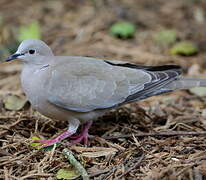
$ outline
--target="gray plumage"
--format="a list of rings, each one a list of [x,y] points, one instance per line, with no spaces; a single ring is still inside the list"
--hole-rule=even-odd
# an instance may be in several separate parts
[[[84,123],[92,119],[100,116],[111,109],[119,106],[123,104],[129,103],[147,98],[153,96],[179,89],[184,89],[202,86],[206,86],[206,79],[192,79],[179,77],[181,73],[181,68],[175,65],[157,66],[140,66],[124,62],[103,60],[98,60],[94,58],[65,56],[54,56],[51,50],[43,41],[37,40],[26,40],[23,41],[14,55],[9,57],[8,60],[18,58],[22,60],[24,65],[21,78],[23,89],[34,108],[46,116],[55,119],[68,120],[70,124],[69,130],[74,134],[76,131],[80,123]]]

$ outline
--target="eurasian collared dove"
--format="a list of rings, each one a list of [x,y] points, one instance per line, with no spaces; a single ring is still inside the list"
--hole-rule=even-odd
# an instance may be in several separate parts
[[[140,100],[174,90],[191,88],[201,86],[206,86],[206,79],[197,79],[178,77],[181,73],[181,68],[176,65],[154,66],[140,66],[133,64],[117,61],[101,60],[85,57],[61,56],[54,56],[52,50],[43,41],[30,39],[22,42],[18,48],[17,52],[8,58],[7,61],[15,59],[21,59],[23,63],[23,68],[21,76],[21,82],[25,93],[34,108],[42,114],[50,118],[60,120],[69,121],[69,129],[54,139],[48,140],[37,140],[36,142],[44,143],[44,146],[49,146],[65,139],[69,137],[73,139],[70,144],[78,143],[83,140],[86,144],[88,137],[88,130],[92,124],[92,120],[102,115],[112,109],[124,104]],[[76,132],[80,124],[84,126],[83,130],[79,136],[73,136]]]

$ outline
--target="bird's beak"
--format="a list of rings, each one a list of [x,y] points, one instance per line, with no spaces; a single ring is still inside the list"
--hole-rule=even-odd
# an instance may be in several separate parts
[[[20,56],[24,54],[16,53],[10,56],[5,60],[6,62],[16,59]]]

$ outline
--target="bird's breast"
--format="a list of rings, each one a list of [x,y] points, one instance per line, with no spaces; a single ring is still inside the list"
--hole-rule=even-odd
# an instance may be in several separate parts
[[[45,87],[44,87],[46,83],[45,84],[46,78],[46,72],[42,70],[29,68],[24,68],[21,75],[21,82],[23,90],[26,95],[28,99],[31,103],[34,108],[38,110],[39,109],[38,107],[43,104],[46,100],[45,96],[44,95],[45,91]]]

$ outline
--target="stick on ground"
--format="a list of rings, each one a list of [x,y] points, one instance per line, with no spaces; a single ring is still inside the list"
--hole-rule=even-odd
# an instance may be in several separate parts
[[[125,138],[134,137],[132,136],[138,137],[153,136],[179,136],[194,135],[206,135],[206,131],[197,132],[191,131],[193,132],[179,131],[170,131],[172,132],[168,131],[170,132],[158,132],[144,133],[132,134],[124,135],[116,136],[112,136],[104,137],[104,139],[112,139]]]
[[[83,166],[77,161],[73,155],[73,154],[69,149],[65,148],[63,151],[63,153],[67,159],[68,159],[71,164],[72,165],[79,171],[83,179],[84,180],[89,180],[89,176],[87,172]]]

